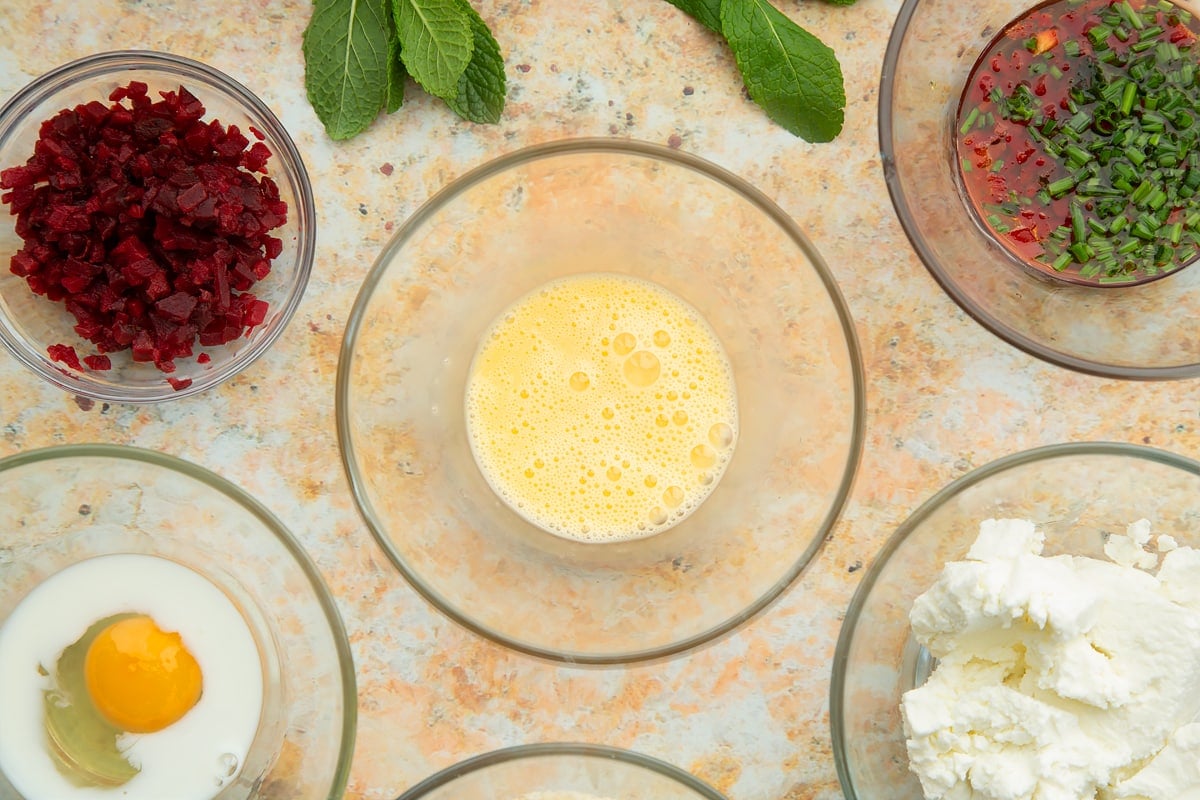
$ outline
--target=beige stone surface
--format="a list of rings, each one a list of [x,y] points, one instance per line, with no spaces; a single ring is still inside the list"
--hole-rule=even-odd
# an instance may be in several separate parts
[[[895,526],[945,483],[1001,455],[1041,444],[1100,439],[1152,444],[1190,456],[1200,455],[1197,381],[1150,384],[1106,380],[1070,373],[1028,357],[981,329],[942,293],[912,251],[892,210],[881,173],[876,125],[879,69],[899,0],[861,0],[852,7],[783,0],[775,5],[835,48],[847,76],[846,130],[833,144],[809,145],[772,124],[745,96],[728,50],[714,36],[663,0],[474,0],[505,52],[511,92],[504,118],[497,126],[471,126],[413,88],[406,107],[348,143],[329,141],[305,100],[300,43],[311,5],[303,0],[44,0],[0,0],[0,101],[56,64],[99,51],[126,48],[164,49],[204,61],[238,78],[275,110],[293,135],[312,175],[320,224],[317,259],[307,296],[285,334],[265,356],[228,384],[198,396],[146,408],[79,401],[40,381],[6,353],[0,353],[0,456],[67,442],[127,443],[171,453],[214,470],[259,498],[289,526],[320,567],[344,615],[357,665],[360,722],[348,798],[380,800],[465,757],[507,745],[564,739],[614,744],[666,759],[708,781],[735,800],[832,800],[841,797],[831,755],[827,689],[841,618],[863,573]],[[394,229],[434,193],[468,169],[525,145],[574,136],[612,136],[657,142],[705,157],[756,185],[796,219],[832,268],[856,321],[868,383],[866,447],[851,499],[829,540],[802,577],[776,604],[721,641],[666,661],[623,668],[571,668],[528,658],[477,637],[443,617],[409,588],[368,533],[353,503],[337,452],[333,396],[340,337],[361,281]]]

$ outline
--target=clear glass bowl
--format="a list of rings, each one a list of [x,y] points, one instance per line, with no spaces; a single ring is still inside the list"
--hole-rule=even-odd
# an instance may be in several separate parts
[[[693,776],[667,763],[641,754],[606,746],[585,744],[551,743],[518,746],[487,753],[456,764],[423,781],[402,794],[398,800],[596,800],[724,800],[723,795]]]
[[[979,54],[1002,27],[1036,4],[1027,0],[985,0],[966,4],[957,0],[906,0],[901,8],[885,54],[880,92],[879,128],[884,176],[900,221],[915,250],[938,283],[965,312],[1003,340],[1039,358],[1078,371],[1117,378],[1166,379],[1200,376],[1200,267],[1191,265],[1163,278],[1137,286],[1085,287],[1037,275],[1023,266],[983,230],[975,218],[960,184],[953,149],[954,120],[963,86]],[[1180,2],[1183,7],[1196,11],[1195,3]]]
[[[861,449],[864,407],[861,362],[851,318],[828,269],[793,221],[747,183],[695,157],[652,145],[611,140],[579,140],[539,146],[500,158],[459,178],[416,213],[387,246],[368,275],[348,322],[339,364],[336,414],[343,458],[357,504],[382,547],[413,586],[439,609],[475,631],[521,651],[563,661],[617,663],[675,653],[728,631],[758,611],[790,585],[819,548],[845,502]],[[481,335],[502,310],[535,287],[567,274],[611,271],[651,280],[692,304],[711,325],[732,362],[739,401],[739,440],[726,474],[700,508],[672,529],[641,540],[597,544],[568,540],[531,525],[497,498],[475,464],[465,432],[464,400],[467,372]]]
[[[931,585],[946,562],[962,558],[979,533],[979,523],[988,518],[1020,518],[1034,521],[1046,535],[1045,554],[1071,553],[1104,559],[1103,546],[1107,533],[1123,533],[1128,524],[1146,517],[1156,533],[1170,533],[1183,546],[1200,547],[1200,463],[1152,448],[1115,443],[1069,443],[1038,448],[999,459],[952,482],[917,509],[890,538],[865,574],[847,612],[833,660],[830,709],[834,759],[846,800],[923,800],[921,786],[909,770],[900,712],[900,696],[923,681],[931,665],[928,653],[912,637],[908,617],[914,599]]]
[[[104,445],[72,445],[37,450],[0,459],[0,626],[27,593],[49,576],[85,558],[118,553],[148,554],[172,559],[202,574],[225,592],[241,610],[258,643],[264,666],[264,710],[259,730],[240,776],[218,796],[218,800],[337,800],[343,796],[352,759],[357,704],[355,677],[348,641],[336,606],[317,570],[294,538],[268,510],[241,490],[207,470],[163,454],[133,448]],[[0,797],[20,797],[0,772]]]
[[[22,244],[7,206],[0,206],[0,342],[21,362],[50,383],[75,394],[106,401],[148,403],[189,396],[229,379],[258,358],[278,337],[299,304],[309,278],[315,247],[315,208],[308,176],[301,158],[286,130],[268,107],[240,83],[209,66],[176,55],[146,51],[118,51],[92,55],[56,68],[19,90],[0,110],[0,169],[24,164],[32,153],[41,123],[61,110],[94,100],[105,101],[112,90],[136,80],[148,83],[152,99],[160,92],[186,86],[206,107],[205,120],[217,119],[226,126],[234,124],[253,141],[250,126],[261,132],[272,154],[266,168],[288,206],[288,222],[271,233],[282,240],[283,249],[266,278],[256,283],[251,291],[270,305],[265,321],[231,343],[213,347],[196,347],[196,353],[207,353],[211,361],[202,364],[194,357],[176,359],[176,371],[168,376],[152,364],[133,362],[127,351],[110,354],[112,368],[106,371],[76,370],[50,359],[46,347],[60,343],[74,345],[81,358],[96,348],[74,331],[75,319],[62,305],[32,292],[24,279],[11,273],[8,261]],[[177,391],[166,378],[192,382]]]

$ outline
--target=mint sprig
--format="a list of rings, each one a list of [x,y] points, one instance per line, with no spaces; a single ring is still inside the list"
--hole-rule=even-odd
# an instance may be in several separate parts
[[[846,101],[843,76],[834,51],[772,6],[768,0],[667,0],[725,38],[732,51],[751,99],[763,108],[771,119],[792,133],[811,142],[829,142],[842,131]],[[839,5],[850,5],[855,0],[828,0]]]
[[[366,128],[389,99],[389,62],[390,14],[386,0],[315,0],[312,16],[304,34],[302,48],[306,66],[306,87],[309,100],[330,136],[335,139],[348,139]]]
[[[463,74],[470,61],[473,50],[473,39],[469,17],[458,0],[393,0],[395,24],[400,45],[400,56],[409,74],[430,94],[443,98],[455,96],[459,77]]]
[[[473,40],[473,50],[471,59],[458,81],[454,96],[445,98],[450,108],[463,118],[479,123],[495,123],[500,120],[504,106],[506,85],[503,60],[498,44],[484,21],[465,0],[457,0],[468,12]]]
[[[348,139],[367,129],[382,111],[393,113],[403,105],[405,80],[410,76],[427,92],[442,99],[459,115],[474,122],[497,122],[502,115],[506,93],[506,78],[500,49],[486,24],[466,0],[314,0],[313,13],[304,34],[305,83],[309,101],[331,138]]]

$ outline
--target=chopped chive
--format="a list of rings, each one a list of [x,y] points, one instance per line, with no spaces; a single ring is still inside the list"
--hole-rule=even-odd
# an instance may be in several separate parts
[[[1087,34],[1093,45],[1096,46],[1103,44],[1108,37],[1112,32],[1112,28],[1104,24],[1094,26]]]
[[[1132,82],[1127,82],[1123,88],[1122,97],[1119,108],[1122,115],[1127,116],[1131,113],[1134,101],[1137,96],[1137,85]]]
[[[971,110],[966,119],[960,128],[960,133],[964,135],[969,132],[978,118],[980,113],[978,107],[971,108]]]
[[[1051,197],[1056,199],[1063,196],[1074,188],[1075,182],[1072,178],[1068,177],[1060,179],[1049,184],[1046,188]]]

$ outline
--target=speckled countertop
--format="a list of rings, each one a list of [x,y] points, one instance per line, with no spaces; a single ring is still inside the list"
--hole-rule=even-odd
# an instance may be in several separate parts
[[[126,443],[164,451],[212,469],[255,495],[286,523],[307,548],[337,597],[357,664],[359,727],[348,798],[380,800],[469,755],[524,742],[574,740],[610,743],[666,759],[712,783],[734,800],[832,800],[839,797],[827,722],[830,664],[843,614],[864,570],[892,530],[939,487],[977,466],[1018,449],[1067,440],[1102,439],[1144,443],[1200,457],[1200,393],[1196,382],[1132,383],[1083,376],[1034,360],[982,330],[943,294],[914,255],[892,211],[881,173],[876,132],[878,83],[883,53],[900,0],[861,0],[851,8],[786,0],[775,5],[836,49],[847,77],[847,128],[835,143],[811,146],[782,131],[745,97],[729,53],[718,40],[663,0],[474,0],[506,54],[511,95],[501,124],[483,127],[462,123],[446,107],[414,91],[404,109],[347,144],[328,140],[305,100],[299,42],[311,8],[306,0],[45,0],[0,0],[0,100],[58,63],[103,50],[138,47],[167,50],[207,62],[241,80],[281,116],[307,162],[316,194],[319,229],[317,260],[305,301],[274,349],[233,380],[200,396],[146,408],[78,400],[42,382],[0,352],[0,456],[66,442]],[[354,507],[336,450],[333,392],[339,344],[360,282],[395,227],[454,177],[494,156],[531,144],[572,136],[632,137],[687,150],[745,177],[794,217],[829,263],[855,318],[868,378],[866,447],[851,499],[831,537],[810,567],[782,599],[733,634],[694,653],[633,668],[577,669],[537,661],[476,637],[437,613],[407,586],[368,533]]]

